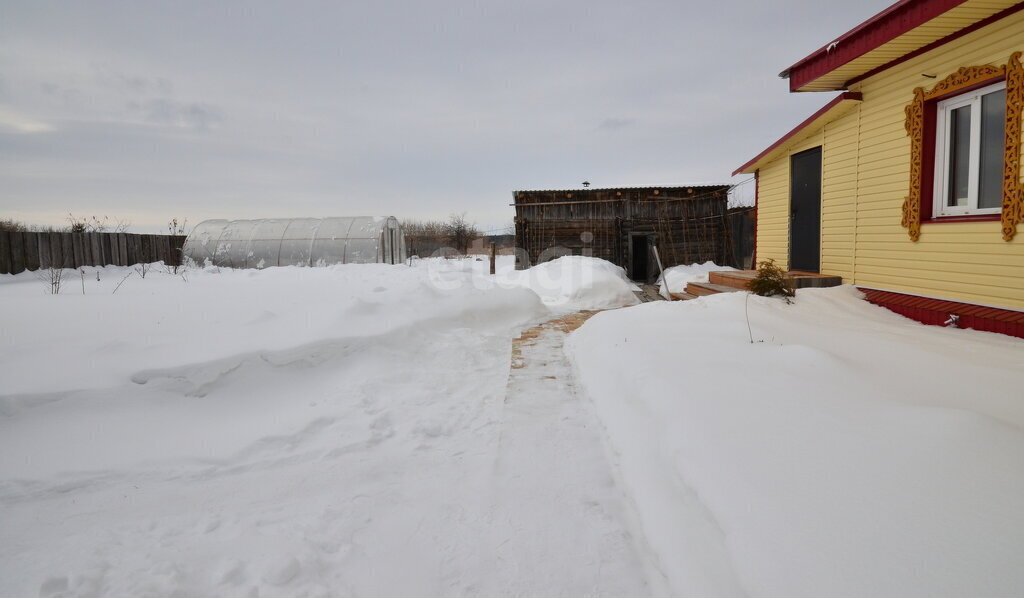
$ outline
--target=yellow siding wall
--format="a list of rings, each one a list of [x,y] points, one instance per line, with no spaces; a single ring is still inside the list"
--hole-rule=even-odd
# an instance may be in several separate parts
[[[1002,240],[999,222],[924,223],[919,242],[912,242],[900,224],[902,203],[909,186],[910,141],[904,129],[904,108],[912,99],[913,87],[928,87],[962,66],[1005,64],[1012,51],[1024,50],[1024,12],[1018,13],[851,86],[863,94],[863,103],[815,131],[812,136],[788,149],[788,153],[759,169],[757,259],[775,258],[780,265],[788,265],[789,155],[817,145],[823,145],[822,220],[821,268],[824,273],[842,275],[846,283],[1024,310],[1024,227],[1010,243]],[[936,79],[922,78],[922,73],[938,75]]]
[[[789,223],[790,205],[789,201],[790,189],[790,155],[822,145],[822,133],[818,132],[792,144],[787,150],[787,155],[766,165],[758,172],[757,261],[773,258],[779,266],[788,269]]]

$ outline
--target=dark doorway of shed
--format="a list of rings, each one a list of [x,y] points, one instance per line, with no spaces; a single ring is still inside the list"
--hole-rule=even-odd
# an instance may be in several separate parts
[[[791,207],[790,230],[791,243],[790,270],[818,272],[820,268],[822,147],[814,148],[791,156]]]
[[[630,277],[634,280],[644,282],[649,282],[650,278],[650,238],[646,235],[635,234],[630,236]]]

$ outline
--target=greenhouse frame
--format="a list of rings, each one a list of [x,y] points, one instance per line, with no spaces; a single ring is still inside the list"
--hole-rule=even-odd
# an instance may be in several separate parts
[[[183,257],[198,264],[237,268],[261,268],[277,266],[324,266],[355,263],[376,263],[399,264],[406,259],[406,245],[402,229],[397,219],[390,217],[349,217],[239,220],[207,220],[200,223],[191,231],[182,249]]]

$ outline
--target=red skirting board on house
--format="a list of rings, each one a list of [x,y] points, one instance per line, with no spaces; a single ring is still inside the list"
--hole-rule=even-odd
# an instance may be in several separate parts
[[[925,297],[875,289],[858,287],[865,295],[866,300],[912,319],[930,325],[945,325],[952,315],[958,316],[958,327],[1005,334],[1024,339],[1024,311],[990,307],[967,303]]]

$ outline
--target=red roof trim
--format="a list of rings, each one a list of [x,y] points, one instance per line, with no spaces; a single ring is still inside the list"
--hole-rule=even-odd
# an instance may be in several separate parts
[[[880,66],[872,69],[847,81],[843,87],[847,87],[874,75],[955,40],[1002,19],[1024,10],[1024,2],[1021,2],[949,35]]]
[[[901,0],[785,70],[780,76],[789,78],[791,91],[797,91],[805,85],[923,24],[961,4],[967,0]]]
[[[732,174],[734,176],[744,171],[804,129],[843,101],[848,100],[862,101],[862,94],[858,92],[844,92],[835,97],[828,103],[779,139],[752,159],[734,171]]]

